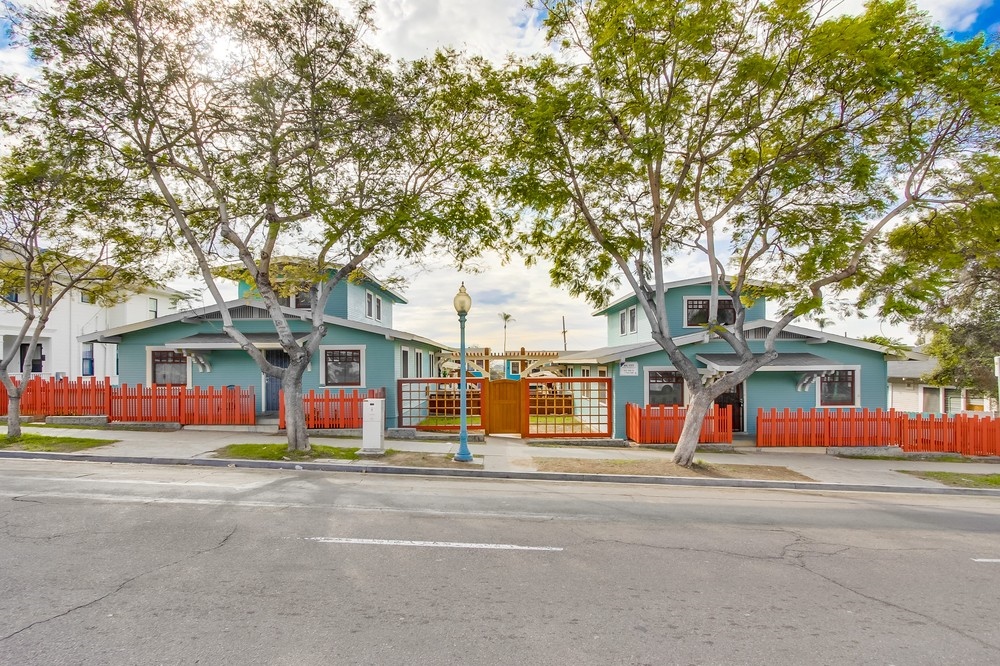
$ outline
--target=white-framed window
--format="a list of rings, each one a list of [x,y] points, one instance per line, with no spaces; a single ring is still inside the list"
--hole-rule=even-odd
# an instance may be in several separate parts
[[[608,377],[608,368],[603,366],[601,366],[597,368],[597,376],[603,378],[604,378]]]
[[[382,311],[383,307],[382,298],[370,291],[366,291],[365,300],[365,316],[380,322],[382,319]]]
[[[403,347],[401,349],[400,378],[408,378],[410,375],[410,349]]]
[[[637,329],[637,309],[635,305],[621,311],[619,319],[620,329],[620,334],[623,335],[635,333]]]
[[[588,378],[591,377],[591,368],[586,366],[580,368],[580,376],[584,378]]]
[[[415,350],[415,377],[419,378],[423,376],[424,354],[423,350]]]
[[[666,369],[647,369],[646,374],[647,379],[645,388],[647,396],[646,404],[653,405],[671,405],[682,406],[686,404],[686,392],[683,377],[676,369],[670,368]]]
[[[149,297],[147,305],[148,307],[148,315],[150,319],[154,319],[158,317],[158,299],[154,297]]]
[[[31,368],[31,372],[36,373],[44,372],[44,362],[46,359],[42,343],[36,343],[34,353],[29,355],[30,343],[22,343],[20,346],[20,366],[19,370],[23,372],[26,364],[30,362]]]
[[[707,323],[710,304],[710,298],[706,296],[688,296],[683,299],[684,304],[685,322],[684,327],[689,328],[699,328]],[[726,296],[719,296],[718,301],[718,319],[720,324],[729,325],[735,323],[736,314],[732,299]]]
[[[95,302],[94,294],[90,291],[83,289],[80,292],[80,302],[83,303],[91,304]]]
[[[176,385],[191,386],[191,363],[189,358],[175,350],[164,347],[147,347],[146,352],[147,369],[146,378],[147,386],[152,384],[163,385],[169,384]]]
[[[320,346],[320,352],[322,363],[322,386],[364,386],[366,374],[365,357],[365,346]]]
[[[860,367],[855,367],[840,369],[828,373],[820,377],[817,383],[817,407],[828,407],[832,408],[847,407],[857,407],[860,403]]]
[[[94,357],[94,343],[82,343],[81,362],[81,376],[95,376]]]
[[[513,375],[521,375],[521,360],[509,360],[510,374]]]

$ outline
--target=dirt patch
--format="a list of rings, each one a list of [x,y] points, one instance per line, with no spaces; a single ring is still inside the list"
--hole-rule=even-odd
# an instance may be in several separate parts
[[[385,464],[396,466],[475,469],[483,469],[481,458],[472,462],[457,462],[452,460],[452,456],[439,454],[401,451],[389,454],[381,458],[374,458],[370,462],[381,462]]]
[[[760,465],[716,464],[705,463],[686,468],[668,461],[650,460],[622,460],[602,459],[596,460],[573,458],[533,458],[537,471],[588,474],[605,474],[742,479],[793,481],[815,481],[810,478],[784,467]]]

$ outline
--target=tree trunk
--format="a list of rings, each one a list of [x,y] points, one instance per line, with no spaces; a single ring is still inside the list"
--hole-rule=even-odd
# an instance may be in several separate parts
[[[21,400],[21,396],[15,392],[10,392],[8,399],[7,434],[6,440],[11,441],[16,441],[20,439],[22,435],[20,410]]]
[[[282,375],[282,387],[284,394],[285,417],[286,433],[289,451],[305,452],[311,450],[305,419],[303,396],[302,381],[306,365],[292,362],[285,370]]]
[[[715,399],[706,391],[699,391],[693,397],[691,403],[687,405],[684,423],[679,440],[677,444],[673,458],[673,462],[684,467],[690,467],[699,442],[699,438],[704,420],[712,406]]]

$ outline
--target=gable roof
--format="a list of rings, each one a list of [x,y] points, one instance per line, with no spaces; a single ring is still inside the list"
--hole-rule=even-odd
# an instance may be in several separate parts
[[[384,292],[397,302],[401,304],[408,304],[407,299],[398,292],[384,284],[381,280],[376,277],[364,267],[358,267],[356,270],[363,276],[363,280],[354,284],[362,285],[368,282]],[[292,256],[281,255],[271,259],[272,266],[279,266],[283,264],[305,263],[302,258]],[[334,272],[342,268],[342,265],[336,264],[329,265],[328,271]],[[226,265],[226,267],[244,268],[243,263],[234,263]],[[351,283],[349,278],[345,278],[344,283]],[[250,284],[245,281],[240,279],[235,281]]]
[[[198,319],[207,315],[220,312],[221,308],[218,304],[214,304],[165,316],[78,336],[79,342],[119,343],[122,335],[168,324]],[[384,335],[388,339],[396,339],[417,342],[443,350],[454,351],[451,347],[411,333],[327,315],[323,315],[323,322],[334,326]],[[228,308],[245,307],[266,311],[261,301],[254,299],[237,299],[225,302]],[[281,306],[281,310],[288,319],[302,319],[304,310]]]
[[[659,344],[653,341],[640,342],[603,348],[559,356],[559,361],[573,364],[604,363],[620,361],[654,352],[661,351]],[[793,325],[788,325],[782,331],[807,340],[806,344],[821,344],[830,342],[887,354],[892,354],[891,350],[881,345]],[[673,337],[673,342],[680,347],[708,342],[712,338],[706,329],[691,334]],[[744,333],[757,330],[773,328],[777,322],[765,319],[744,323]],[[906,358],[918,360],[926,359],[927,355],[914,351],[909,351]]]
[[[702,276],[666,282],[663,285],[665,292],[674,289],[701,284],[709,284],[711,281],[711,276]],[[632,300],[639,301],[637,296],[634,292],[620,297],[611,302],[604,307],[592,313],[592,316],[599,316],[608,312]],[[764,283],[754,280],[749,279],[744,282],[751,285],[763,285]]]

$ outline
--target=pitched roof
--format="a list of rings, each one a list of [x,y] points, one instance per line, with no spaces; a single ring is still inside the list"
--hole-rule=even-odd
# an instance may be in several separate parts
[[[588,351],[561,355],[558,361],[576,364],[590,364],[620,361],[654,352],[661,351],[659,344],[652,341],[647,341],[596,349]],[[807,344],[821,344],[829,342],[890,354],[891,350],[881,345],[864,341],[788,324],[783,331],[808,339]],[[703,330],[686,335],[674,337],[672,341],[679,346],[704,343],[712,339],[707,330]],[[772,329],[777,323],[773,321],[762,319],[744,323],[744,333],[760,329]],[[915,359],[926,359],[927,355],[914,351],[908,351],[907,358]]]
[[[776,360],[760,369],[760,371],[786,371],[823,370],[850,367],[849,365],[838,362],[810,353],[779,353]],[[696,354],[695,358],[704,363],[710,369],[714,371],[729,372],[736,370],[741,364],[740,357],[734,353],[712,353],[710,354]]]
[[[701,276],[697,277],[689,278],[665,282],[663,286],[665,291],[672,289],[701,284],[708,284],[711,280],[711,276]],[[620,297],[611,302],[604,307],[592,313],[593,316],[598,316],[606,313],[620,305],[625,303],[632,299],[637,300],[637,295],[633,292]],[[745,284],[756,285],[762,285],[762,282],[748,279]]]
[[[163,325],[196,319],[211,314],[220,312],[221,307],[217,304],[182,311],[169,315],[78,336],[78,342],[89,342],[119,343],[122,335]],[[388,339],[397,339],[417,342],[443,350],[453,351],[452,348],[427,338],[403,331],[342,318],[324,315],[323,319],[324,323],[339,327],[369,332],[383,335]],[[227,308],[246,307],[267,311],[260,300],[253,299],[236,299],[226,302]],[[303,317],[303,310],[282,306],[281,311],[290,319],[297,319]]]

